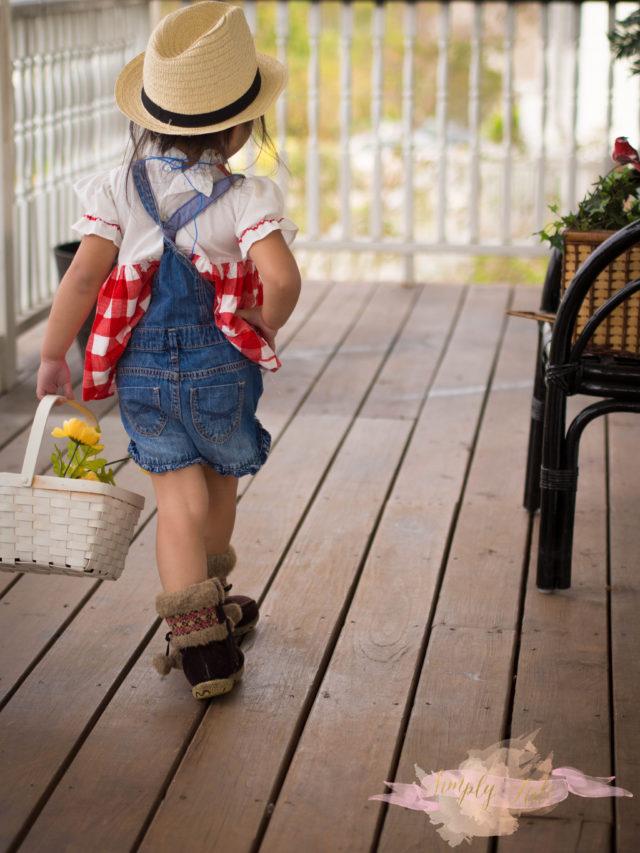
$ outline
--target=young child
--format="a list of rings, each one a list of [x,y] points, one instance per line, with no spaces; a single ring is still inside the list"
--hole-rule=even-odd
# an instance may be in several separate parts
[[[167,656],[156,664],[164,674],[173,666],[182,667],[197,699],[227,693],[241,676],[244,660],[235,638],[258,622],[257,603],[244,596],[228,597],[226,579],[236,560],[230,541],[234,525],[238,477],[258,471],[267,456],[271,438],[254,415],[262,389],[262,369],[277,370],[274,337],[296,306],[301,276],[289,248],[297,229],[283,214],[283,201],[277,186],[267,178],[230,175],[226,161],[246,143],[257,125],[261,142],[267,139],[263,116],[284,88],[288,72],[279,61],[256,52],[242,9],[219,2],[199,2],[166,16],[152,33],[146,51],[123,68],[116,85],[117,106],[131,121],[133,153],[128,164],[77,184],[87,213],[73,228],[84,237],[55,297],[43,342],[37,386],[38,397],[57,392],[73,397],[65,355],[98,297],[96,318],[87,349],[83,388],[84,400],[108,397],[117,388],[123,424],[131,440],[129,450],[134,461],[151,476],[158,507],[156,556],[163,593],[157,597],[157,611],[169,624]]]

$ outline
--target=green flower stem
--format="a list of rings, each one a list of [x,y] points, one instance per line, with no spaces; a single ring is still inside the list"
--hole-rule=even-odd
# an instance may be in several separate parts
[[[73,472],[71,476],[72,478],[80,472],[84,464],[91,453],[92,447],[83,444],[82,446],[86,448],[82,459],[77,463]]]
[[[73,462],[79,447],[86,447],[83,457],[75,465],[74,469],[69,476],[73,478],[78,472],[84,464],[88,457],[92,449],[92,447],[76,440],[77,439],[70,439],[75,443],[75,447],[68,464],[62,476],[66,477]]]
[[[67,465],[67,466],[62,475],[64,477],[66,477],[70,467],[80,446],[80,442],[74,439],[70,439],[74,442],[75,446],[74,450]]]

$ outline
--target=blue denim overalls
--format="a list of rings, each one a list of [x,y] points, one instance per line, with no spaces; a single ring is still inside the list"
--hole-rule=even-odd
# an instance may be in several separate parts
[[[260,368],[229,343],[214,322],[215,291],[174,243],[176,232],[199,212],[224,194],[240,176],[233,175],[215,182],[211,197],[196,196],[172,214],[166,222],[161,221],[149,182],[144,161],[139,161],[131,167],[136,187],[144,208],[163,231],[164,253],[152,283],[150,306],[133,331],[128,345],[118,363],[116,379],[122,420],[130,439],[129,451],[135,462],[146,471],[160,473],[199,463],[209,465],[222,475],[240,476],[256,472],[266,460],[270,445],[270,436],[254,415],[263,386]]]

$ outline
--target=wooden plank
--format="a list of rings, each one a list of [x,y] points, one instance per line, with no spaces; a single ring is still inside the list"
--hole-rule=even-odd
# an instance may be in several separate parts
[[[638,618],[640,611],[640,585],[638,581],[638,560],[639,540],[637,515],[638,499],[638,474],[636,462],[640,422],[637,415],[628,414],[609,417],[610,479],[611,644],[613,695],[614,769],[617,784],[633,792],[634,798],[615,799],[616,837],[618,853],[634,849],[640,837],[640,727],[638,723],[638,707],[640,700],[640,624]]]
[[[381,789],[392,760],[405,709],[407,687],[411,684],[431,607],[439,571],[465,471],[467,455],[459,452],[460,445],[471,445],[483,396],[447,398],[435,394],[426,404],[382,518],[341,635],[278,800],[261,851],[334,850],[369,849],[374,836],[379,808],[367,798]],[[492,364],[506,296],[505,291],[475,292],[469,294],[433,388],[485,383]],[[436,351],[423,365],[414,352],[405,384],[415,395],[430,384],[429,371],[439,365]],[[478,322],[485,333],[476,339],[468,371],[458,373],[459,352]],[[414,339],[413,328],[398,344],[398,361],[403,363]],[[338,801],[341,805],[340,820],[325,821]],[[400,416],[411,412],[410,401],[406,396]],[[440,324],[439,344],[445,343],[447,330]],[[389,374],[397,373],[395,359],[389,359]],[[378,396],[372,411],[378,412],[384,400]],[[418,318],[428,300],[416,305]],[[420,381],[414,367],[424,370]],[[313,772],[321,764],[323,773]]]
[[[351,331],[313,389],[312,393],[305,403],[305,412],[317,414],[345,413],[345,401],[358,401],[355,407],[347,402],[350,411],[354,414],[367,393],[378,370],[382,365],[395,333],[406,320],[415,300],[415,289],[396,287],[378,287],[368,301],[363,311],[361,320]]]
[[[516,627],[521,580],[523,553],[512,543],[525,541],[529,518],[516,495],[521,470],[525,459],[532,380],[535,330],[517,319],[510,319],[504,346],[505,355],[501,355],[481,429],[439,600],[435,623],[456,626],[511,629]],[[517,301],[522,305],[527,291]]]
[[[412,308],[410,318],[393,349],[392,355],[385,364],[364,404],[360,416],[369,418],[382,417],[387,418],[414,419],[424,398],[426,387],[425,382],[430,380],[433,369],[447,348],[447,337],[452,327],[449,320],[460,305],[465,292],[461,287],[453,286],[427,286],[420,288],[419,296]],[[462,344],[463,338],[457,344]]]
[[[546,818],[523,817],[519,821],[519,826],[514,835],[500,839],[500,853],[538,853],[542,850],[552,853],[605,853],[611,849],[611,825],[605,822],[570,820],[552,817]],[[633,851],[633,846],[625,850]]]
[[[407,433],[408,425],[380,420],[355,424],[262,605],[261,629],[247,645],[247,674],[240,689],[230,694],[223,703],[212,703],[142,844],[140,850],[153,850],[182,843],[185,825],[190,827],[189,842],[193,849],[249,850],[269,804],[270,792],[295,741],[298,726],[341,621],[345,600],[348,596]]]
[[[319,281],[309,282],[305,281],[302,285],[298,301],[291,316],[284,327],[279,331],[277,340],[278,352],[285,351],[293,339],[298,335],[300,331],[319,311],[323,302],[335,285],[326,281]]]
[[[484,749],[502,740],[511,684],[513,653],[517,629],[518,584],[523,554],[517,543],[526,541],[527,518],[520,506],[521,478],[513,473],[523,470],[535,346],[535,329],[527,338],[520,323],[510,319],[484,416],[453,539],[427,648],[394,779],[413,783],[415,762],[427,771],[457,768],[470,749]],[[378,850],[391,853],[423,849],[440,850],[450,849],[425,814],[391,806],[386,810]],[[474,838],[468,848],[474,851],[487,851],[489,842],[486,838]],[[522,292],[517,302],[535,298],[536,294]],[[457,396],[454,388],[443,399],[453,401]],[[473,401],[471,382],[466,400]]]
[[[445,626],[440,625],[433,628],[396,776],[396,780],[409,783],[417,781],[414,766],[418,764],[426,773],[456,769],[467,758],[470,750],[487,748],[500,741],[505,711],[505,698],[509,691],[511,680],[510,665],[516,632],[508,630]],[[378,849],[381,853],[407,853],[420,850],[444,852],[452,849],[437,832],[428,815],[395,806],[388,806]],[[477,853],[490,850],[487,838],[474,838],[463,848]],[[381,779],[370,794],[383,793],[385,789]]]
[[[138,737],[138,719],[146,717],[149,697],[137,688],[143,681],[147,685],[150,653],[146,652],[125,680],[32,828],[23,845],[26,849],[40,849],[53,838],[62,839],[70,824],[76,827],[74,834],[80,844],[104,844],[106,849],[129,849],[156,801],[157,795],[190,733],[195,719],[189,716],[184,726],[174,725],[174,712],[168,711],[169,725],[161,726],[161,712],[146,736]],[[234,589],[259,597],[293,534],[316,487],[350,423],[349,415],[315,417],[299,415],[287,430],[287,441],[276,445],[268,464],[261,470],[240,502],[235,535],[240,564],[233,576]],[[159,695],[171,705],[186,692],[182,676],[175,674],[161,683]],[[153,640],[150,652],[164,651],[162,628]],[[120,785],[123,752],[127,754],[127,785]],[[128,746],[110,745],[110,738],[116,737]],[[354,306],[360,313],[363,297],[361,291]],[[304,327],[296,338],[303,341],[309,331]],[[115,791],[112,797],[101,796],[105,787]],[[278,514],[273,513],[274,494],[278,496]],[[330,337],[325,334],[322,339],[331,352]],[[97,763],[102,769],[99,777],[91,770]],[[321,369],[322,361],[314,357],[315,371]],[[84,791],[79,800],[75,793],[80,787]],[[347,399],[344,405],[351,407],[356,403]],[[341,327],[335,323],[333,333]],[[280,486],[287,481],[287,490]]]
[[[259,416],[266,428],[277,436],[302,403],[331,359],[362,313],[375,291],[374,285],[360,287],[334,287],[323,301],[318,311],[313,314],[286,347],[282,358],[283,366],[277,373],[265,375],[265,393],[259,404]]]

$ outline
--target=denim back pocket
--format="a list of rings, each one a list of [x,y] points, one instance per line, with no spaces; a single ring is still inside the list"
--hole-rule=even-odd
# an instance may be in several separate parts
[[[168,416],[160,409],[160,391],[159,387],[130,386],[118,387],[119,402],[122,412],[137,432],[141,435],[149,437],[159,436],[168,421]]]
[[[190,398],[191,415],[194,427],[200,436],[212,443],[221,444],[227,441],[239,426],[241,419],[244,396],[244,382],[232,384],[199,387],[191,389]]]

